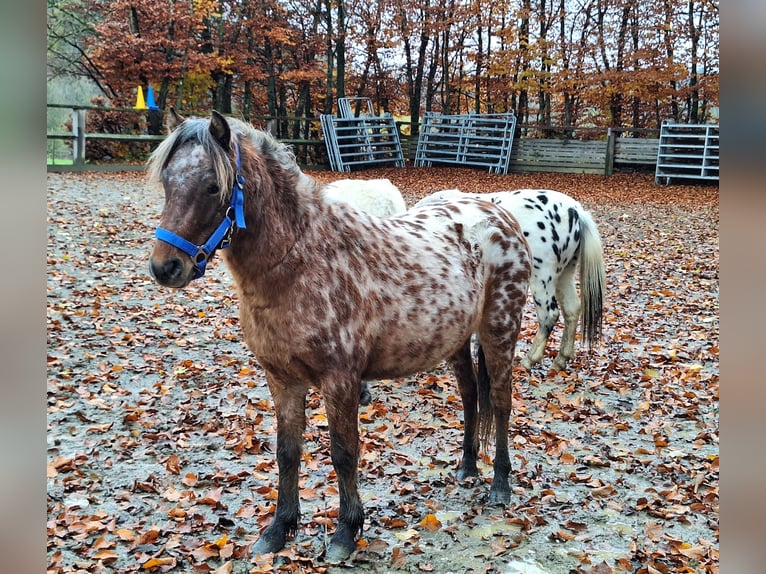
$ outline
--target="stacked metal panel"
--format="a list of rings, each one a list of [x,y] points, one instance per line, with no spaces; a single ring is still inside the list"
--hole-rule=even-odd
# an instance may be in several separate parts
[[[340,98],[339,103],[340,118],[325,113],[320,117],[331,168],[334,171],[350,172],[352,168],[384,164],[392,164],[397,167],[404,167],[404,159],[398,131],[394,118],[389,114],[382,116],[372,116],[372,104],[368,98],[362,98],[368,111],[355,116],[351,108],[351,101],[359,98]]]
[[[655,175],[655,182],[669,184],[675,179],[697,179],[719,181],[719,126],[710,124],[678,124],[666,119],[661,126]]]
[[[430,167],[436,164],[455,164],[459,165],[487,167],[490,173],[507,174],[509,166],[516,121],[514,113],[496,114],[472,114],[444,115],[428,111],[424,116],[420,129],[415,159],[415,166]]]

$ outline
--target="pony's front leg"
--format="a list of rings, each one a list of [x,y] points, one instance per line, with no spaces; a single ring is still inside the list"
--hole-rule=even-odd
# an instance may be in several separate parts
[[[288,536],[294,535],[297,530],[300,513],[298,479],[305,424],[305,402],[306,390],[293,388],[272,382],[269,377],[269,387],[274,401],[277,421],[277,458],[279,477],[277,506],[273,521],[263,532],[252,550],[253,554],[275,553],[284,547]]]
[[[359,496],[357,483],[358,471],[359,441],[358,419],[357,414],[359,395],[354,386],[341,383],[336,380],[322,388],[325,400],[331,444],[331,459],[339,484],[339,515],[337,528],[326,551],[326,560],[330,562],[339,562],[347,559],[356,549],[356,535],[361,532],[364,521],[364,510]]]

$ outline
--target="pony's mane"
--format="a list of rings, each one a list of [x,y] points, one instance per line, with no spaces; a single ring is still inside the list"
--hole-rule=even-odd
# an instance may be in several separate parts
[[[160,184],[162,170],[166,167],[178,148],[189,142],[200,143],[210,158],[217,177],[223,200],[228,200],[234,182],[235,174],[234,166],[236,159],[234,148],[228,151],[222,148],[209,131],[210,118],[189,117],[181,123],[161,142],[148,159],[147,174],[150,183]],[[249,153],[256,153],[266,158],[270,158],[278,164],[280,168],[287,172],[300,173],[294,154],[290,147],[278,141],[268,133],[257,129],[245,122],[234,118],[227,118],[232,134],[232,140],[240,146],[241,162],[245,162]]]

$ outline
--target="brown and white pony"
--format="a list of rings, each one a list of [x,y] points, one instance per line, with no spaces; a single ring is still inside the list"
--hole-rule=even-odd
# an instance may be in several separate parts
[[[274,518],[253,548],[254,553],[276,552],[299,527],[298,479],[305,422],[305,401],[309,386],[317,386],[326,404],[333,465],[339,482],[339,522],[325,555],[332,562],[350,557],[365,517],[357,486],[359,436],[357,411],[362,380],[403,376],[428,369],[445,358],[455,371],[464,409],[465,431],[457,479],[478,475],[477,453],[494,428],[494,474],[489,494],[490,505],[510,502],[508,435],[512,388],[512,366],[531,269],[528,246],[513,216],[489,202],[472,198],[438,201],[395,217],[378,218],[326,197],[315,181],[300,170],[289,148],[248,124],[213,113],[210,118],[189,118],[178,123],[149,159],[149,177],[164,187],[165,203],[149,263],[152,276],[163,286],[181,289],[203,274],[210,257],[219,252],[232,274],[239,294],[241,325],[245,341],[265,371],[277,418],[278,503]],[[469,343],[474,332],[479,340],[478,366],[472,359]]]

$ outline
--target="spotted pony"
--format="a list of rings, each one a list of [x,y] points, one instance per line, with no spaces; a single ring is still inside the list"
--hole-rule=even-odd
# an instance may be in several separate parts
[[[560,307],[565,321],[559,350],[553,362],[553,370],[562,370],[574,355],[574,342],[579,319],[582,319],[582,338],[589,348],[600,339],[602,330],[602,316],[605,276],[602,243],[597,227],[590,213],[575,199],[559,191],[540,189],[521,189],[491,193],[468,194],[455,190],[439,191],[421,200],[416,206],[422,206],[436,200],[475,197],[488,200],[505,209],[515,216],[529,245],[532,256],[532,271],[530,286],[538,321],[538,330],[527,354],[522,360],[522,365],[528,369],[542,360],[547,341],[558,320]],[[575,274],[579,262],[581,302],[575,283]]]
[[[531,271],[529,249],[517,222],[506,210],[482,199],[435,200],[399,216],[378,218],[327,197],[315,180],[300,170],[290,149],[250,125],[214,112],[210,118],[180,118],[171,113],[172,131],[150,156],[148,178],[164,188],[165,201],[149,262],[150,274],[163,286],[182,289],[204,274],[207,263],[218,253],[231,271],[238,293],[240,322],[245,342],[263,368],[274,404],[277,424],[276,455],[279,474],[276,512],[252,550],[258,554],[279,551],[297,530],[300,516],[299,473],[306,421],[305,404],[308,387],[317,386],[325,402],[330,441],[330,455],[339,486],[338,524],[324,556],[331,562],[347,560],[355,549],[355,539],[363,527],[364,513],[358,489],[359,430],[357,413],[361,380],[403,376],[431,368],[446,358],[455,373],[464,409],[464,433],[457,479],[478,475],[477,455],[492,437],[496,448],[488,503],[505,504],[511,500],[508,440],[513,377],[512,365]],[[478,362],[474,363],[470,342],[474,332],[479,340]]]

